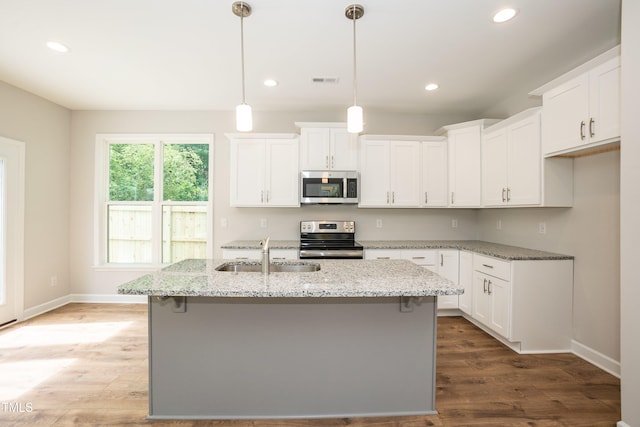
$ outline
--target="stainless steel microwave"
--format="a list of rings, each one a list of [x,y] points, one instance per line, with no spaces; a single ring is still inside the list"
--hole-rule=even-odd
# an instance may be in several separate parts
[[[301,204],[354,204],[358,203],[358,171],[303,171],[301,174],[301,196],[300,200]]]

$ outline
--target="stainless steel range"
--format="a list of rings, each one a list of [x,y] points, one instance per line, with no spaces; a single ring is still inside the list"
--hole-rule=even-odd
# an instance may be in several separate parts
[[[300,226],[300,259],[363,259],[363,247],[355,241],[355,221],[301,221]]]

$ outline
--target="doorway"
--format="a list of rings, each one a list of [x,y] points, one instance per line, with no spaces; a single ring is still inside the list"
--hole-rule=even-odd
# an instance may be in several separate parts
[[[24,262],[24,212],[25,170],[25,143],[0,136],[0,327],[22,319],[23,314]]]

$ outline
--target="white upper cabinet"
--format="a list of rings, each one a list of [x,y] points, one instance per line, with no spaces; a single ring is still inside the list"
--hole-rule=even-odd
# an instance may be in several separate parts
[[[280,135],[264,134],[227,134],[230,141],[230,205],[237,207],[299,207],[299,156],[297,135],[291,134]]]
[[[541,152],[541,115],[540,108],[533,108],[524,111],[485,129],[482,141],[482,205],[488,207],[523,206],[571,206],[573,190],[573,161],[567,158],[555,158],[543,159]]]
[[[448,165],[449,185],[448,205],[452,207],[480,207],[481,203],[481,140],[483,127],[497,122],[498,120],[484,119],[442,127],[437,133],[446,134],[448,142]]]
[[[615,48],[538,89],[531,94],[543,96],[542,147],[543,155],[550,156],[575,152],[618,141],[620,136],[620,65],[619,48]]]
[[[359,207],[418,207],[420,203],[420,160],[420,142],[409,140],[392,140],[378,139],[374,136],[364,136],[361,140],[360,197]]]
[[[498,124],[486,129],[483,137],[482,148],[483,205],[488,206],[519,205],[539,205],[541,200],[541,188],[540,117],[539,108],[524,111],[522,115],[514,116],[515,121],[505,125]]]
[[[448,171],[447,162],[447,143],[446,139],[442,138],[438,140],[421,141],[422,157],[422,179],[421,206],[426,207],[446,207],[448,204],[448,182],[447,175]]]
[[[358,145],[357,134],[348,134],[345,123],[310,123],[296,122],[296,126],[301,127],[300,165],[302,170],[358,170]]]

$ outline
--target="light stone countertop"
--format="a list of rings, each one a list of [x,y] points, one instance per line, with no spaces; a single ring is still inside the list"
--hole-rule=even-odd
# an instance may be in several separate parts
[[[237,273],[216,271],[215,267],[228,262],[249,264],[258,262],[246,261],[234,261],[219,259],[191,259],[176,263],[161,270],[121,285],[118,289],[118,294],[164,296],[246,297],[380,297],[458,295],[464,292],[463,288],[434,273],[407,260],[317,260],[272,262],[272,264],[290,264],[311,263],[320,265],[320,271],[303,273],[283,272],[273,272],[266,277],[260,272],[241,272]]]
[[[454,249],[465,250],[485,255],[507,260],[560,260],[573,259],[574,256],[507,245],[475,240],[389,240],[385,241],[371,240],[358,240],[365,250],[370,249]],[[260,240],[231,241],[221,246],[224,249],[260,249]],[[291,240],[270,240],[271,249],[299,249],[299,241]]]

